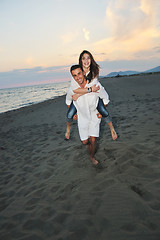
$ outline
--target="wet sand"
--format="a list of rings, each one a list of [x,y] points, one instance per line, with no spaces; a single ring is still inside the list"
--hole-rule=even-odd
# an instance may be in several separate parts
[[[86,148],[81,144],[78,133],[76,120],[72,125],[71,138],[68,142],[64,140],[67,107],[65,103],[65,96],[10,112],[0,114],[0,239],[11,240],[92,240],[160,240],[160,234],[160,121],[159,117],[160,107],[160,73],[147,75],[100,79],[102,84],[110,95],[110,102],[108,109],[113,118],[113,122],[119,137],[116,141],[112,140],[108,126],[103,119],[101,125],[101,130],[96,157],[101,163],[101,168],[94,167],[90,161]]]

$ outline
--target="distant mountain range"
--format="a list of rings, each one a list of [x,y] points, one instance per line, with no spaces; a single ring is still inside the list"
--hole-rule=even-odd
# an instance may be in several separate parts
[[[126,71],[112,72],[105,76],[102,77],[113,77],[118,76],[131,75],[144,73],[159,72],[160,72],[160,66],[153,68],[142,72],[134,71]]]

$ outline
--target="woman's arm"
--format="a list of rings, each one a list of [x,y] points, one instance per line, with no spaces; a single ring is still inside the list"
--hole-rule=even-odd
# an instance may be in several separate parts
[[[95,85],[91,86],[93,87],[85,88],[79,88],[73,91],[74,92],[78,92],[72,95],[72,99],[75,101],[81,96],[87,93],[96,92],[100,89],[100,87]]]
[[[87,93],[88,93],[88,88],[76,88],[78,89],[73,90],[74,93],[83,95]]]
[[[72,91],[77,94],[83,95],[87,93],[93,92],[97,92],[100,88],[100,86],[96,86],[96,84],[94,84],[94,85],[88,88],[89,87],[83,88],[78,88]]]
[[[89,87],[93,87],[92,92],[95,92],[99,90],[98,88],[95,89],[94,87],[97,85],[98,81],[97,77],[96,79],[95,77],[88,85],[88,87],[84,88],[80,88],[77,82],[74,80],[71,82],[71,86],[74,93],[81,94],[81,95],[85,94],[89,92],[88,89]]]
[[[81,96],[85,94],[83,94],[73,94],[72,97],[73,101],[75,101]]]

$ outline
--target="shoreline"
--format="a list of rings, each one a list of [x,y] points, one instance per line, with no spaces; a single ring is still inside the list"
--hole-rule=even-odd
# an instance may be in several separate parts
[[[2,114],[6,114],[10,112],[14,112],[19,111],[22,109],[34,106],[35,105],[43,104],[45,102],[49,102],[55,100],[57,98],[61,97],[65,97],[66,94],[64,94],[60,96],[56,96],[52,98],[40,101],[41,102],[32,103],[21,107],[10,110],[8,110],[4,112],[0,112],[0,117],[1,115]]]
[[[0,114],[0,166],[1,170],[0,181],[0,218],[1,222],[0,235],[2,239],[11,240],[27,240],[31,239],[46,240],[58,240],[63,239],[76,240],[105,239],[120,240],[124,239],[139,240],[159,240],[160,234],[159,226],[160,222],[160,178],[160,163],[159,158],[160,154],[159,111],[160,102],[159,89],[160,85],[159,74],[155,75],[100,79],[100,81],[109,94],[111,100],[107,108],[112,116],[114,125],[119,137],[116,141],[112,140],[108,126],[102,118],[100,135],[96,157],[101,162],[102,168],[98,169],[91,164],[86,148],[82,146],[78,133],[77,122],[73,121],[71,132],[71,138],[68,142],[64,140],[67,108],[65,101],[65,95],[36,104]]]
[[[147,78],[145,77],[148,77],[149,78],[153,76],[158,77],[157,75],[160,75],[160,72],[154,72],[152,73],[146,73],[130,75],[121,75],[117,77],[118,76],[112,77],[103,77],[103,76],[99,78],[99,80],[102,84],[103,86],[103,83],[106,85],[107,80],[108,82],[116,80],[114,81],[120,81],[122,77],[122,79],[127,79],[127,82],[130,78],[135,79],[141,77]],[[62,97],[66,95],[67,94],[64,94],[60,96],[56,96],[52,98],[40,101],[41,102],[32,103],[34,104],[30,103],[29,104],[15,109],[4,111],[6,112],[0,112],[0,115],[5,113],[15,111],[26,107],[30,107],[30,106],[45,102],[45,101],[49,101],[59,97]],[[33,87],[31,86],[25,86],[28,87]],[[39,85],[34,85],[37,86]],[[45,83],[44,85],[46,85]],[[21,88],[20,86],[19,88]]]
[[[23,107],[32,105],[38,103],[48,100],[53,99],[58,96],[64,95],[66,93],[69,83],[67,82],[63,82],[65,83],[55,83],[44,85],[31,86],[19,88],[15,88],[10,90],[8,89],[0,92],[1,99],[0,104],[0,113],[5,112],[21,108]]]

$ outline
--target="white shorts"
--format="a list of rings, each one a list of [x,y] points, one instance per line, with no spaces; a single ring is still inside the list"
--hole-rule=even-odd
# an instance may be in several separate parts
[[[79,127],[78,126],[79,134],[81,141],[86,140],[91,136],[95,137],[99,137],[100,123],[100,122],[99,120],[96,124],[92,122],[88,125],[89,126],[85,128]]]

